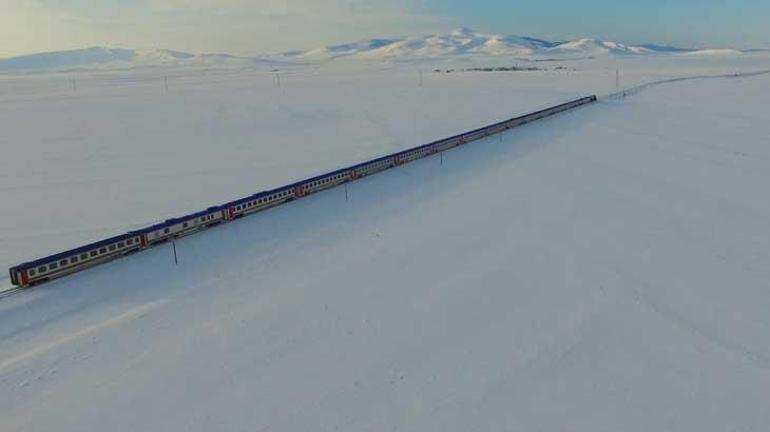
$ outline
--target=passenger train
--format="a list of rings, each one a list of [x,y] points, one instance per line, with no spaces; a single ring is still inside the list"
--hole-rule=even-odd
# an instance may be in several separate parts
[[[11,281],[16,286],[25,287],[55,279],[181,237],[318,192],[406,163],[419,159],[547,117],[597,101],[596,96],[590,96],[522,116],[514,118],[434,142],[381,157],[271,190],[262,192],[218,206],[150,226],[16,266],[9,269]]]

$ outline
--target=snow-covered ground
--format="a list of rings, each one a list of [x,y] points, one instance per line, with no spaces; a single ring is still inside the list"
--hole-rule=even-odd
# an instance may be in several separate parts
[[[481,72],[437,73],[426,67],[365,65],[356,62],[285,70],[279,76],[261,69],[222,68],[216,69],[183,68],[0,76],[0,149],[0,202],[6,204],[0,215],[0,269],[148,224],[190,212],[348,164],[451,135],[496,121],[594,93],[605,94],[614,90],[616,69],[621,68],[621,84],[628,85],[691,74],[719,74],[770,68],[770,55],[743,56],[729,63],[716,59],[620,58],[538,64],[544,71],[487,73]],[[491,59],[476,66],[512,63]]]
[[[165,246],[0,300],[0,429],[4,431],[176,430],[588,430],[765,430],[770,422],[766,402],[770,394],[770,265],[770,141],[770,77],[688,81],[653,87],[626,99],[608,101],[445,154],[443,166],[433,157],[351,184],[349,201],[336,189],[177,242],[181,262],[176,266]],[[247,70],[172,77],[167,93],[157,72],[131,80],[122,72],[90,74],[79,78],[77,94],[60,74],[7,78],[0,86],[14,86],[0,100],[3,158],[0,225],[0,262],[8,263],[274,185],[585,94],[613,91],[616,60],[568,63],[575,70],[522,73],[427,73],[421,88],[414,68],[303,70],[284,76],[280,90],[270,75]],[[624,85],[668,77],[767,68],[764,59],[737,65],[718,61],[645,59],[622,62]]]

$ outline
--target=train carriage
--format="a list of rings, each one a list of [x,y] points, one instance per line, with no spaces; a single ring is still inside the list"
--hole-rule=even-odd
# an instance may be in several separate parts
[[[20,265],[10,269],[12,283],[22,286],[30,285],[55,279],[113,259],[139,249],[142,247],[141,233],[128,233],[97,242]]]

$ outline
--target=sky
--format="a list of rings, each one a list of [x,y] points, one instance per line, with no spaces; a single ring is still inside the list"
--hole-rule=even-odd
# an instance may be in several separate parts
[[[580,0],[212,0],[0,0],[0,57],[94,46],[137,48],[164,48],[195,52],[224,52],[248,55],[303,49],[376,37],[404,37],[445,32],[462,25],[483,32],[523,35],[553,40],[593,37],[627,43],[655,43],[687,47],[770,48],[770,0]]]

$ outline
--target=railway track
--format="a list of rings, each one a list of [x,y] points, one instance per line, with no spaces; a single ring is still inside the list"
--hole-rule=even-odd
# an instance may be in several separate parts
[[[747,72],[738,72],[725,74],[684,76],[659,80],[643,83],[599,97],[599,100],[604,100],[619,99],[639,93],[649,88],[661,85],[693,80],[716,79],[731,79],[746,78],[770,74],[770,69]]]
[[[50,281],[157,245],[253,214],[329,189],[390,169],[492,136],[504,133],[509,130],[596,102],[598,97],[592,95],[499,122],[443,139],[383,156],[270,190],[261,192],[221,205],[216,205],[195,213],[183,216],[56,254],[18,265],[9,269],[10,279],[15,286],[29,286]]]
[[[0,299],[1,299],[5,298],[21,292],[25,289],[21,287],[9,287],[11,288],[7,288],[0,290]]]

